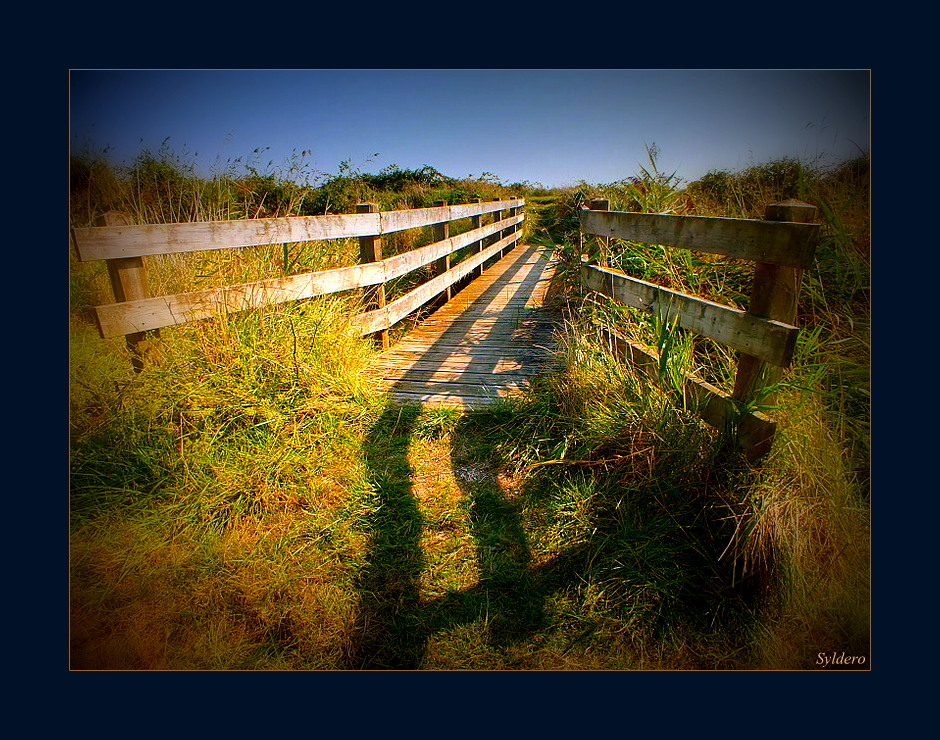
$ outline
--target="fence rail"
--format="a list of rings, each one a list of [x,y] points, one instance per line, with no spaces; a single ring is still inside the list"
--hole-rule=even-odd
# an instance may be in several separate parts
[[[458,205],[382,212],[313,216],[307,216],[166,224],[115,224],[71,229],[80,261],[179,253],[369,236],[380,236],[396,232],[523,206],[524,198]]]
[[[479,275],[485,263],[513,247],[520,237],[525,199],[511,199],[417,209],[381,212],[376,204],[360,204],[355,214],[255,219],[232,221],[132,225],[123,214],[105,214],[102,225],[71,230],[80,261],[106,260],[116,302],[94,307],[102,338],[125,336],[136,368],[142,368],[141,346],[148,332],[216,315],[353,290],[363,290],[363,312],[350,320],[360,335],[374,335],[386,346],[386,331],[410,314],[436,299],[448,301],[456,283]],[[596,236],[599,249],[581,261],[582,287],[651,313],[740,351],[734,390],[730,394],[689,375],[684,390],[707,422],[722,428],[733,422],[749,456],[756,459],[768,449],[776,425],[770,417],[743,409],[790,364],[797,344],[796,307],[801,271],[812,263],[820,228],[811,222],[816,208],[795,200],[768,206],[764,220],[736,219],[611,212],[607,201],[597,200],[579,213],[582,233]],[[356,265],[174,295],[149,296],[144,258],[149,256],[350,238],[359,239],[360,259]],[[637,279],[606,266],[610,239],[623,239],[745,259],[755,262],[755,276],[749,308],[744,311]],[[432,226],[433,243],[389,258],[382,255],[382,235]],[[432,263],[434,276],[394,301],[386,303],[385,284]],[[659,360],[655,352],[608,330],[611,346],[643,367],[652,368]],[[471,218],[471,229],[452,238],[448,233],[451,222]],[[461,249],[470,251],[453,267],[450,260]],[[482,224],[486,214],[492,214],[492,223]]]
[[[581,212],[581,225],[584,232],[601,236],[675,247],[759,262],[805,268],[811,265],[818,237],[819,226],[811,223],[784,223],[762,220],[652,214],[590,210]]]
[[[737,427],[738,437],[749,458],[756,459],[768,450],[777,424],[764,414],[744,410],[747,404],[765,391],[791,363],[797,342],[796,304],[802,270],[811,265],[819,236],[819,225],[811,223],[816,208],[796,200],[768,206],[764,220],[738,219],[610,212],[609,201],[598,199],[579,214],[582,233],[601,237],[593,254],[582,257],[581,276],[582,288],[606,295],[619,303],[653,313],[681,327],[740,351],[734,390],[729,394],[695,377],[687,375],[683,391],[686,400],[693,401],[703,419],[717,428]],[[755,262],[755,278],[747,312],[640,280],[606,266],[611,238],[718,254]],[[656,352],[608,330],[607,336],[613,350],[644,368],[653,368],[660,362]],[[765,394],[761,401],[769,407],[771,401]]]
[[[362,335],[382,332],[443,293],[449,297],[453,284],[479,271],[484,263],[512,247],[521,235],[523,198],[418,209],[380,212],[375,204],[360,204],[361,213],[352,214],[169,224],[132,225],[120,214],[107,214],[104,225],[72,229],[73,241],[80,261],[107,260],[116,303],[94,307],[101,337],[127,336],[130,345],[136,345],[146,332],[215,315],[326,295],[354,289],[368,289],[366,311],[352,320]],[[149,256],[345,238],[360,238],[360,264],[350,266],[168,296],[149,296],[143,258]],[[427,246],[383,259],[380,238],[390,233],[434,225],[436,241]],[[396,301],[384,305],[384,284],[432,263],[438,266],[438,274]],[[472,219],[472,230],[449,238],[448,225],[455,220]],[[449,267],[452,254],[475,244],[478,248],[453,268]],[[493,214],[493,223],[482,225],[482,215]]]

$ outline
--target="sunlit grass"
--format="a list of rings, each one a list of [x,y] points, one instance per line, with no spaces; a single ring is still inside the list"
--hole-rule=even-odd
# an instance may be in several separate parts
[[[399,407],[376,395],[363,374],[377,348],[347,330],[355,297],[338,296],[163,329],[144,373],[134,373],[121,340],[100,340],[88,308],[111,299],[102,266],[72,264],[70,318],[70,665],[77,669],[188,670],[339,670],[375,667],[435,670],[656,670],[812,668],[818,651],[869,652],[869,353],[864,208],[846,190],[810,182],[831,206],[822,210],[825,258],[806,274],[796,363],[781,379],[773,412],[781,430],[769,456],[755,466],[744,461],[722,436],[677,403],[676,382],[689,371],[723,386],[732,379],[736,357],[649,317],[576,298],[560,356],[563,369],[520,398],[478,413]],[[748,283],[738,264],[689,257],[677,259],[648,245],[613,244],[619,266],[706,296],[741,302]],[[280,249],[247,251],[238,260],[169,260],[153,267],[156,283],[168,290],[280,274],[285,253]],[[270,181],[247,183],[239,205],[191,207],[212,191],[153,169],[178,190],[173,198],[146,206],[142,185],[133,191],[140,218],[229,216],[276,193]],[[612,326],[659,350],[662,362],[653,377],[635,372],[612,357],[595,329],[597,322]],[[348,257],[355,244],[292,246],[290,269],[316,269]],[[121,203],[109,172],[98,170],[99,191],[73,201],[73,217],[86,220]],[[408,248],[425,236],[413,234],[388,248]],[[664,188],[656,197],[673,207],[681,203]],[[560,244],[562,259],[578,252],[572,241]],[[546,221],[565,211],[543,206]],[[411,200],[435,195],[412,188]]]

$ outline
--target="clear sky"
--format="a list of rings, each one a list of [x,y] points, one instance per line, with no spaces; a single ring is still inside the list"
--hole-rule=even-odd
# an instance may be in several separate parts
[[[610,183],[638,173],[639,165],[647,166],[646,144],[659,147],[659,168],[691,182],[714,168],[735,171],[783,157],[835,161],[870,152],[870,71],[864,70],[132,70],[71,70],[70,75],[70,148],[106,149],[115,164],[129,164],[145,149],[156,153],[163,144],[208,176],[222,171],[237,158],[253,160],[257,168],[283,173],[293,153],[311,152],[302,159],[316,171],[334,175],[343,161],[364,172],[376,172],[390,165],[412,170],[429,164],[452,178],[494,173],[503,183],[527,181],[552,186]]]

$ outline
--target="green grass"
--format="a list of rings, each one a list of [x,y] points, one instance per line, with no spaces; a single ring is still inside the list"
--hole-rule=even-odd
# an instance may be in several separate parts
[[[826,257],[806,274],[798,359],[777,390],[778,440],[760,466],[750,466],[722,436],[675,403],[675,379],[692,370],[727,386],[735,358],[663,324],[604,304],[577,301],[561,356],[564,369],[521,398],[475,414],[394,405],[373,391],[363,377],[376,348],[344,330],[353,305],[342,297],[222,317],[163,330],[145,371],[135,375],[121,341],[98,339],[87,309],[108,293],[100,265],[71,265],[70,664],[76,669],[201,670],[508,670],[811,669],[819,651],[868,655],[869,599],[867,266],[859,183],[818,180]],[[646,245],[622,244],[612,254],[622,268],[717,294],[743,293],[739,265],[671,257]],[[153,273],[166,285],[232,279],[284,269],[281,252],[257,250],[234,262],[156,263]],[[625,329],[662,351],[661,384],[615,361],[595,337],[598,320]],[[577,251],[562,192],[540,203],[544,216],[532,235],[550,236],[573,266]],[[300,245],[290,256],[296,269],[343,258],[343,246]],[[210,192],[157,167],[150,175],[185,192]],[[101,210],[100,196],[73,200],[73,213]],[[192,202],[178,196],[158,206],[168,215],[172,204]],[[95,175],[120,190],[106,169]],[[256,191],[275,182],[248,183]]]

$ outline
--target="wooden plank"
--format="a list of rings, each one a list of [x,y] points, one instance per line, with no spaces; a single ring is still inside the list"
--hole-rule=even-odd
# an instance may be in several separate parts
[[[596,261],[598,265],[605,267],[609,267],[609,246],[610,238],[605,236],[600,236],[593,240],[593,244],[589,244],[589,258]],[[589,209],[597,211],[610,211],[610,200],[605,198],[599,198],[590,200]]]
[[[358,237],[377,234],[380,228],[379,213],[220,221],[79,228],[71,230],[80,261],[123,257],[194,252],[221,249]]]
[[[474,410],[494,405],[505,401],[507,397],[485,397],[462,394],[448,394],[431,392],[409,393],[398,391],[388,392],[389,397],[402,404],[409,404],[441,408],[453,408],[463,410]]]
[[[463,218],[504,208],[524,205],[523,199],[508,201],[386,212],[200,222],[86,227],[72,229],[73,240],[80,261],[164,254],[183,253],[222,249],[381,235],[410,228],[415,228],[455,218]]]
[[[520,376],[528,376],[543,373],[547,365],[532,363],[525,365],[518,361],[508,361],[503,358],[494,358],[493,362],[479,361],[462,361],[449,358],[443,358],[438,360],[420,359],[396,363],[382,362],[376,364],[370,374],[383,379],[401,378],[407,373],[409,378],[436,379],[447,379],[437,374],[442,373],[466,374],[471,377],[494,375],[498,376],[514,374]],[[419,375],[427,372],[427,376]],[[413,377],[410,373],[417,373]]]
[[[383,283],[384,269],[382,263],[372,263],[227,287],[118,303],[95,307],[100,333],[105,338],[164,327],[213,316],[220,313],[235,312],[267,305],[325,295],[330,293]]]
[[[758,263],[755,267],[748,313],[761,317],[795,325],[797,321],[797,311],[802,269],[772,264]],[[740,356],[732,395],[740,401],[746,401],[758,394],[763,394],[762,404],[774,405],[774,395],[764,393],[763,388],[775,385],[781,377],[781,369],[764,366],[758,358],[745,353]],[[786,221],[812,222],[816,213],[816,207],[793,199],[781,203],[768,205],[765,212],[765,220],[773,222]]]
[[[447,394],[488,398],[504,396],[523,391],[528,387],[528,383],[516,378],[502,381],[495,379],[489,382],[481,383],[437,382],[424,382],[403,380],[390,383],[387,387],[387,392],[401,392],[420,393],[431,392],[435,394]]]
[[[538,334],[542,327],[552,326],[548,323],[538,326],[522,327],[509,329],[503,328],[491,329],[470,327],[463,329],[451,329],[436,336],[435,343],[441,345],[446,344],[457,345],[468,342],[478,344],[485,341],[488,345],[493,346],[498,343],[515,346],[523,345],[530,341],[534,334]]]
[[[437,241],[443,241],[448,240],[450,235],[449,228],[449,221],[433,224],[432,229],[433,238]],[[451,268],[451,255],[449,253],[436,261],[434,269],[434,274],[439,275],[447,273]],[[453,296],[453,286],[449,285],[441,294],[439,300],[445,302],[449,301]],[[447,205],[444,199],[436,201],[435,205],[443,207]]]
[[[402,382],[426,383],[455,383],[485,386],[493,385],[499,387],[512,383],[525,383],[526,379],[538,373],[540,369],[530,368],[528,373],[521,370],[490,371],[475,372],[466,368],[444,368],[440,367],[418,368],[411,366],[398,368],[383,368],[373,376],[378,383],[399,387]]]
[[[397,346],[382,356],[382,363],[387,356],[389,363],[411,363],[423,358],[430,362],[442,362],[478,361],[485,362],[491,359],[506,361],[516,361],[527,364],[552,362],[554,356],[548,348],[542,349],[532,347],[530,344],[513,346],[509,354],[504,347],[491,349],[486,346],[471,349],[455,347],[441,347],[436,343],[429,348],[425,343],[412,349],[402,350]]]
[[[383,243],[381,236],[370,236],[358,237],[359,249],[359,264],[383,263]],[[362,305],[365,310],[382,309],[386,304],[385,282],[375,286],[367,288],[362,292]],[[357,213],[377,213],[381,210],[377,203],[363,202],[356,205]],[[387,332],[379,331],[372,337],[372,341],[385,350],[389,343]],[[383,264],[383,273],[386,266]]]
[[[513,207],[520,207],[525,205],[524,199],[512,199],[507,201],[477,203],[449,206],[439,206],[428,208],[384,212],[382,216],[381,233],[388,233],[415,228],[419,228],[443,222],[463,219]]]
[[[787,367],[792,359],[798,331],[796,327],[772,320],[760,318],[743,311],[667,289],[623,274],[618,271],[582,263],[582,283],[585,288],[602,293],[621,303],[662,316],[667,321],[678,320],[678,325],[742,351],[775,365]]]
[[[464,328],[471,325],[481,327],[518,326],[525,324],[537,324],[541,322],[553,322],[553,317],[534,315],[533,309],[517,308],[510,304],[504,308],[502,313],[487,313],[477,312],[468,314],[469,312],[451,317],[429,317],[422,325],[429,327],[442,328],[447,327]]]
[[[117,303],[148,299],[150,295],[146,269],[142,257],[124,257],[107,260],[106,263],[114,297]],[[146,331],[125,332],[125,344],[130,353],[132,365],[136,373],[142,371],[149,346]],[[127,226],[130,222],[130,217],[124,213],[110,210],[98,219],[98,224],[102,226]]]
[[[471,217],[472,229],[476,230],[482,226],[482,215],[475,215]],[[472,280],[478,277],[482,274],[482,266],[478,266],[471,274],[469,279]],[[481,251],[484,247],[483,240],[477,242],[473,250],[475,252]],[[483,201],[480,197],[475,198],[475,203],[479,204]]]
[[[385,277],[386,281],[400,277],[418,268],[440,259],[476,242],[504,228],[521,223],[525,217],[511,218],[497,224],[490,224],[481,228],[435,242],[424,247],[385,259],[386,271]]]
[[[456,346],[471,344],[476,345],[485,340],[488,347],[494,347],[500,344],[515,347],[531,344],[533,331],[515,331],[511,332],[503,331],[496,332],[463,330],[449,330],[445,332],[436,332],[434,336],[436,345],[441,346],[445,345]],[[403,340],[401,347],[407,347],[417,344],[424,344],[424,338],[429,335],[423,334]],[[548,324],[544,324],[534,330],[536,334],[543,327],[551,326]],[[428,331],[432,331],[433,327],[428,327]]]
[[[383,308],[361,314],[352,320],[353,326],[363,335],[391,327],[430,301],[449,286],[471,273],[474,268],[496,253],[517,241],[521,232],[515,232],[509,236],[497,242],[481,252],[460,263],[445,274],[436,277],[419,286],[404,296],[390,303]]]
[[[219,313],[239,311],[381,284],[431,262],[447,249],[453,251],[473,242],[473,238],[464,239],[456,237],[446,243],[436,244],[377,262],[226,287],[99,306],[95,308],[101,336],[107,338],[141,331],[157,329],[208,317]],[[493,229],[493,225],[488,225],[483,231]]]
[[[531,358],[531,361],[541,361],[532,351],[531,344],[526,342],[519,342],[512,344],[505,343],[495,346],[488,342],[475,341],[471,343],[442,345],[439,341],[432,344],[414,345],[412,352],[426,352],[429,359],[444,353],[451,357],[459,357],[463,355],[485,358]],[[550,348],[546,347],[544,351],[548,352]]]
[[[398,344],[379,357],[367,375],[378,379],[386,393],[398,402],[473,409],[498,401],[500,397],[520,394],[538,374],[550,371],[557,361],[550,349],[552,329],[560,324],[557,319],[525,322],[515,318],[508,322],[498,316],[488,315],[468,320],[461,318],[466,311],[477,313],[511,282],[514,300],[508,301],[506,311],[523,318],[536,312],[523,308],[541,287],[542,279],[521,280],[520,275],[529,272],[533,264],[543,272],[552,270],[551,262],[531,258],[539,251],[532,246],[517,248],[517,252],[495,264],[454,300],[432,316],[432,320],[417,327]],[[498,243],[489,247],[496,250],[504,248]]]
[[[821,227],[816,224],[764,221],[760,220],[582,210],[579,214],[582,230],[586,233],[645,243],[677,247],[760,262],[806,268],[811,265]]]
[[[426,369],[442,368],[467,370],[469,372],[503,372],[518,371],[522,372],[531,367],[540,367],[555,362],[554,357],[546,353],[541,357],[532,353],[522,356],[514,354],[508,357],[500,355],[482,356],[472,353],[462,356],[455,356],[449,353],[439,352],[435,354],[433,350],[426,353],[394,354],[387,352],[370,366],[378,372],[403,368]]]

